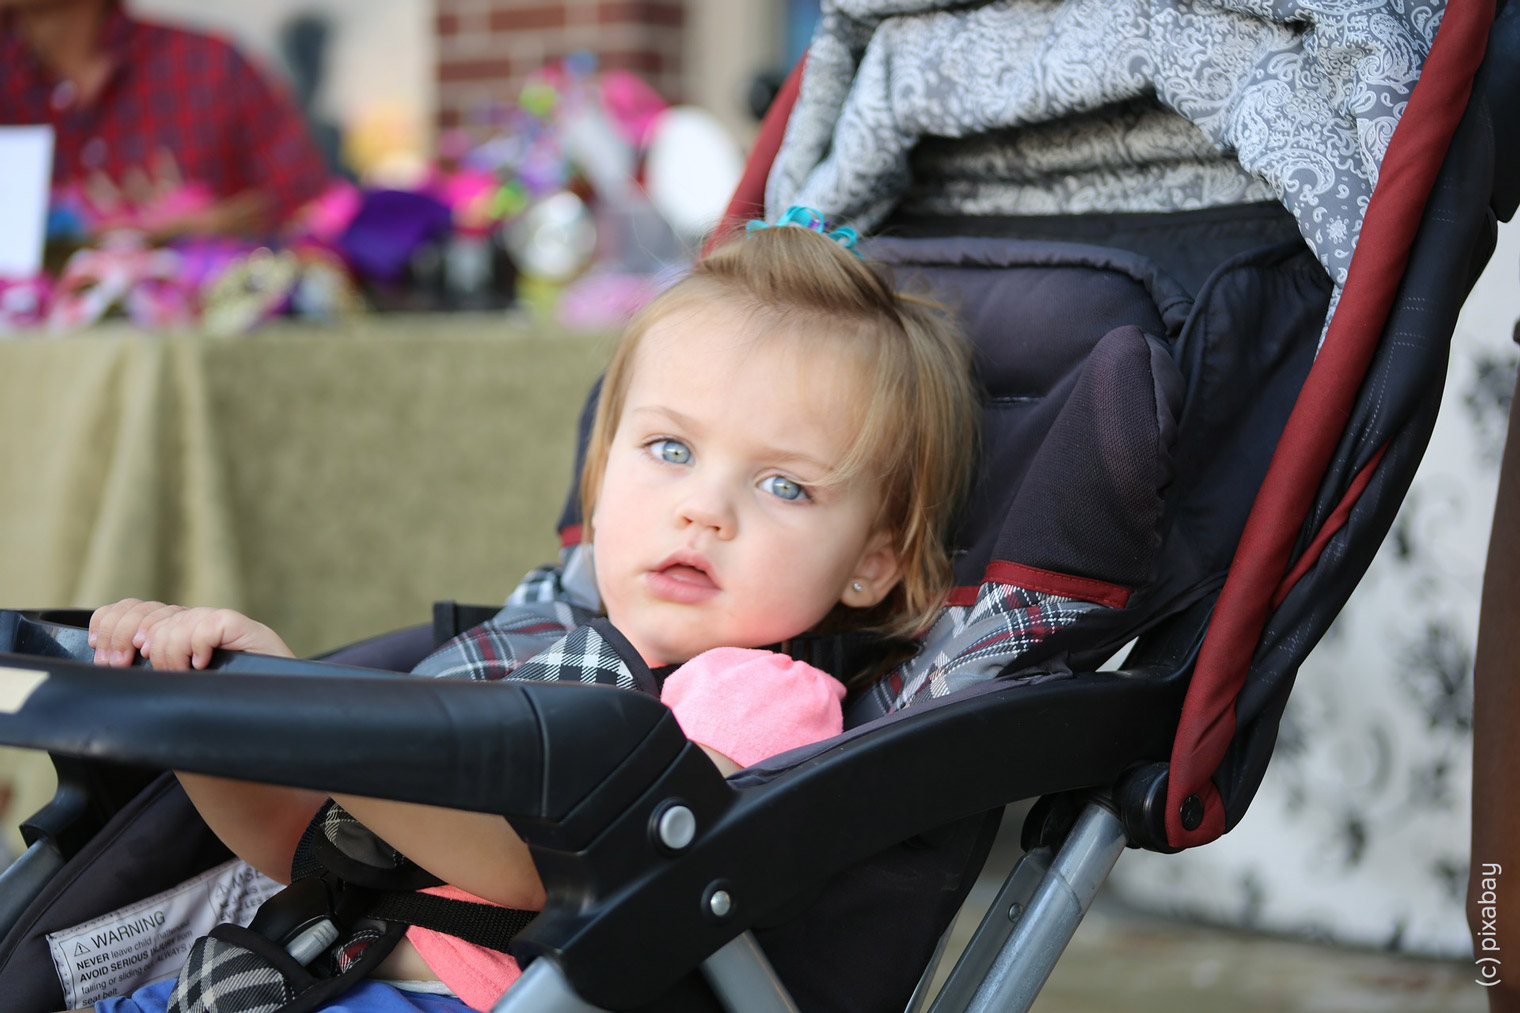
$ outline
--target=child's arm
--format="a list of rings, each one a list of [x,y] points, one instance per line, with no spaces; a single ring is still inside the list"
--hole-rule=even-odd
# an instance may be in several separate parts
[[[444,881],[508,907],[541,909],[545,893],[525,845],[502,817],[399,802],[337,794],[339,803],[375,834]],[[293,653],[271,629],[231,610],[181,607],[129,599],[98,610],[91,619],[90,638],[98,663],[125,667],[139,652],[160,669],[204,668],[212,650],[220,648],[291,657]],[[178,777],[202,818],[231,851],[273,879],[288,882],[291,859],[303,831],[328,797],[327,793],[179,772]]]
[[[209,663],[211,651],[217,647],[290,657],[293,653],[271,629],[233,611],[221,609],[189,609],[131,598],[97,610],[92,616],[89,635],[99,665],[128,666],[139,652],[160,669],[202,668]],[[183,772],[175,773],[204,821],[230,850],[265,874],[283,883],[289,880],[291,858],[304,829],[328,796],[322,792],[254,783]]]

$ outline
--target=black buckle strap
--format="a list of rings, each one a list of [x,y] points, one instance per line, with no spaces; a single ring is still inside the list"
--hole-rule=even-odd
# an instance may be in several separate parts
[[[397,922],[445,933],[467,942],[506,953],[513,939],[537,917],[538,912],[513,909],[482,902],[472,902],[423,893],[398,891],[380,894],[368,909],[367,916],[386,922]]]

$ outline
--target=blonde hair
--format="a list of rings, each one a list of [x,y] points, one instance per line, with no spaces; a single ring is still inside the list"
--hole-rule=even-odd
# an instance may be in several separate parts
[[[836,242],[804,227],[778,226],[739,234],[696,263],[689,275],[659,295],[633,317],[613,353],[602,386],[581,476],[582,514],[589,538],[597,494],[640,342],[655,322],[695,306],[720,301],[770,326],[750,328],[754,334],[800,333],[851,354],[869,392],[855,446],[829,479],[843,482],[866,475],[880,483],[883,495],[877,525],[890,531],[903,579],[880,605],[868,610],[836,608],[824,625],[874,631],[893,636],[914,636],[930,626],[952,584],[948,544],[955,515],[968,486],[974,452],[978,395],[972,378],[968,345],[949,312],[936,302],[896,292],[884,275]]]

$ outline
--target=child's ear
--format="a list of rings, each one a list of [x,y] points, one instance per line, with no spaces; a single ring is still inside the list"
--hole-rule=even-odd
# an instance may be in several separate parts
[[[877,531],[870,538],[840,598],[841,603],[851,608],[869,608],[881,602],[899,582],[902,576],[895,538],[890,531]]]

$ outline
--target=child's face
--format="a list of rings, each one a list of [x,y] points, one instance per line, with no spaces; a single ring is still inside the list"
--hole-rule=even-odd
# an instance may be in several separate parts
[[[898,563],[888,533],[874,529],[880,493],[874,480],[822,484],[848,452],[856,435],[861,382],[840,352],[811,350],[791,335],[750,340],[744,320],[722,306],[706,305],[654,322],[637,351],[597,497],[593,551],[597,581],[609,618],[652,666],[681,663],[714,646],[763,647],[802,633],[817,624],[838,602],[864,608],[882,600],[899,579]]]

